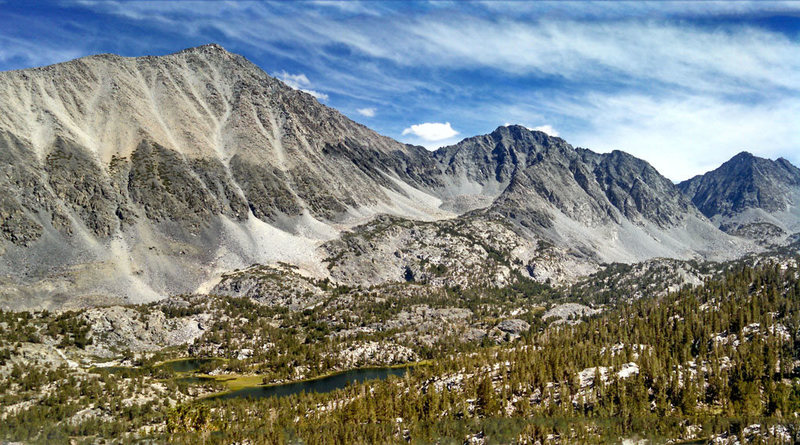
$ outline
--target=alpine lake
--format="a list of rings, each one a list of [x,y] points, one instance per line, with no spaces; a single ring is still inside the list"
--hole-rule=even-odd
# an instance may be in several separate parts
[[[215,381],[226,385],[228,390],[203,397],[204,401],[224,400],[240,398],[247,399],[257,399],[271,397],[279,397],[302,393],[326,393],[347,387],[348,385],[370,381],[382,380],[392,376],[402,377],[412,369],[416,364],[388,367],[360,368],[343,371],[305,380],[276,384],[263,384],[260,375],[210,375],[201,373],[202,368],[206,365],[224,360],[209,358],[186,358],[166,361],[154,366],[166,368],[177,374],[177,380],[189,384],[198,384],[207,381]],[[95,371],[106,372],[114,374],[136,372],[136,367],[110,366],[94,368]]]

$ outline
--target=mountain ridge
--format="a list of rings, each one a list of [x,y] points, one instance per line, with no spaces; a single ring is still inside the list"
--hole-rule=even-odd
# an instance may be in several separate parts
[[[100,291],[138,300],[175,292],[190,292],[211,272],[285,259],[304,265],[311,273],[320,268],[313,245],[336,235],[340,221],[365,219],[376,213],[393,213],[425,219],[453,215],[438,209],[438,199],[414,188],[416,181],[430,181],[426,163],[417,161],[428,152],[381,136],[273,78],[254,65],[213,45],[161,56],[138,58],[91,56],[43,68],[0,73],[0,138],[3,142],[2,156],[0,234],[6,240],[0,274],[9,278],[2,289],[6,295],[19,294],[36,280],[28,299],[41,294],[45,301],[64,294]],[[50,267],[63,262],[82,267],[64,277]]]
[[[500,249],[492,238],[477,251],[465,245],[483,226],[517,246],[555,246],[547,255],[516,251],[520,262],[512,267],[539,280],[536,269],[560,270],[556,278],[569,280],[605,261],[635,262],[655,257],[696,258],[728,258],[757,248],[748,240],[722,232],[710,222],[678,188],[648,163],[623,152],[599,153],[569,145],[565,140],[519,126],[499,126],[489,134],[470,137],[433,152],[383,136],[272,77],[246,59],[212,43],[166,55],[128,58],[110,55],[90,56],[46,67],[0,73],[0,190],[4,191],[0,206],[0,305],[40,307],[91,304],[111,298],[143,302],[172,294],[211,289],[221,274],[255,264],[289,262],[311,277],[331,278],[331,269],[323,264],[331,254],[350,260],[335,270],[393,268],[378,275],[392,281],[429,256],[412,223],[380,241],[414,240],[416,253],[389,259],[369,256],[378,266],[362,264],[368,256],[348,255],[338,249],[374,249],[391,253],[394,248],[369,239],[334,246],[328,243],[352,229],[354,238],[372,235],[358,228],[379,214],[434,223],[428,235],[450,230],[438,222],[459,218],[459,246],[441,246],[442,252],[471,251],[464,264]],[[498,219],[513,225],[511,233],[495,224]]]

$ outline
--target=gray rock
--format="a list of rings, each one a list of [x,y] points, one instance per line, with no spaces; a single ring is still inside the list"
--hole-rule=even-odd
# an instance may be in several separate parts
[[[500,330],[507,333],[515,335],[519,335],[529,330],[531,325],[523,320],[517,319],[508,319],[500,322],[496,327]]]
[[[463,338],[465,342],[475,342],[483,340],[488,334],[485,330],[477,328],[469,328],[463,333]]]
[[[576,303],[563,303],[555,306],[546,311],[542,316],[543,321],[553,318],[559,319],[553,322],[556,323],[561,323],[568,322],[575,325],[578,321],[574,319],[584,316],[590,316],[599,313],[600,311],[584,305]]]
[[[211,294],[240,297],[247,297],[269,306],[282,306],[294,310],[301,310],[313,306],[328,297],[327,292],[311,279],[301,276],[286,266],[254,266],[244,270],[223,275],[221,281],[211,290]]]
[[[175,346],[188,344],[203,334],[210,321],[210,314],[198,314],[186,317],[168,318],[159,310],[142,313],[130,308],[115,306],[89,309],[79,316],[91,327],[92,344],[86,350],[98,356],[108,356],[110,352],[129,350],[134,352],[158,350],[168,346]]]
[[[414,215],[453,215],[439,210],[436,197],[423,204],[414,192],[441,184],[429,151],[385,138],[272,77],[242,57],[213,44],[159,57],[124,58],[112,55],[91,56],[47,67],[0,73],[0,183],[0,278],[10,280],[2,289],[2,305],[12,307],[44,307],[74,303],[90,295],[110,295],[129,302],[148,301],[168,294],[191,292],[215,273],[273,260],[293,259],[319,270],[312,246],[292,256],[274,255],[275,245],[253,245],[255,239],[297,236],[308,244],[331,237],[345,223],[377,212],[369,209],[414,208]],[[28,99],[24,108],[18,106],[22,94]],[[58,294],[70,297],[56,303]]]

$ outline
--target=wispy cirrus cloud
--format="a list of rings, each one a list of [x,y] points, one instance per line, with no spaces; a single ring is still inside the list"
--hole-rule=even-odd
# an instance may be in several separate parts
[[[217,4],[182,2],[167,6],[160,4],[102,2],[95,6],[142,20],[155,16],[196,33],[206,29],[214,29],[240,42],[299,59],[311,57],[308,61],[330,68],[342,59],[331,54],[331,48],[340,45],[368,59],[377,58],[402,65],[456,68],[489,68],[517,75],[551,76],[575,81],[604,80],[614,84],[641,84],[655,81],[663,84],[725,92],[756,89],[755,83],[794,89],[800,88],[800,58],[796,58],[797,42],[781,34],[749,26],[717,26],[710,28],[690,24],[647,20],[627,20],[608,22],[561,20],[519,20],[502,15],[488,20],[459,11],[456,16],[436,14],[406,17],[400,14],[356,18],[358,27],[346,17],[338,20],[323,12],[281,8],[268,4],[248,4],[237,7],[238,15]],[[374,60],[363,60],[364,65],[375,65]],[[268,33],[260,32],[265,28],[273,30]]]
[[[0,35],[0,66],[8,64],[19,68],[48,65],[76,58],[87,54],[79,48],[49,47],[40,47],[34,43],[23,40]]]
[[[476,3],[488,11],[503,13],[512,9],[516,14],[533,13],[550,17],[563,19],[572,18],[604,20],[639,18],[639,19],[658,18],[687,18],[750,15],[758,17],[775,14],[791,14],[800,12],[800,4],[795,1],[740,0],[736,1],[662,1],[658,0],[629,2],[610,2],[601,0],[580,2],[580,6],[576,7],[574,2],[553,1],[531,2],[503,1],[487,0]]]

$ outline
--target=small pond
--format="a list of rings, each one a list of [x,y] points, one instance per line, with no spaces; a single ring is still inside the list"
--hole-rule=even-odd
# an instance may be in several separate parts
[[[396,368],[370,368],[351,370],[320,378],[305,381],[274,385],[249,387],[210,397],[205,400],[222,400],[238,398],[250,398],[254,399],[284,396],[307,392],[325,393],[346,387],[349,383],[358,383],[373,380],[381,380],[393,376],[402,376],[409,372],[410,367]]]

